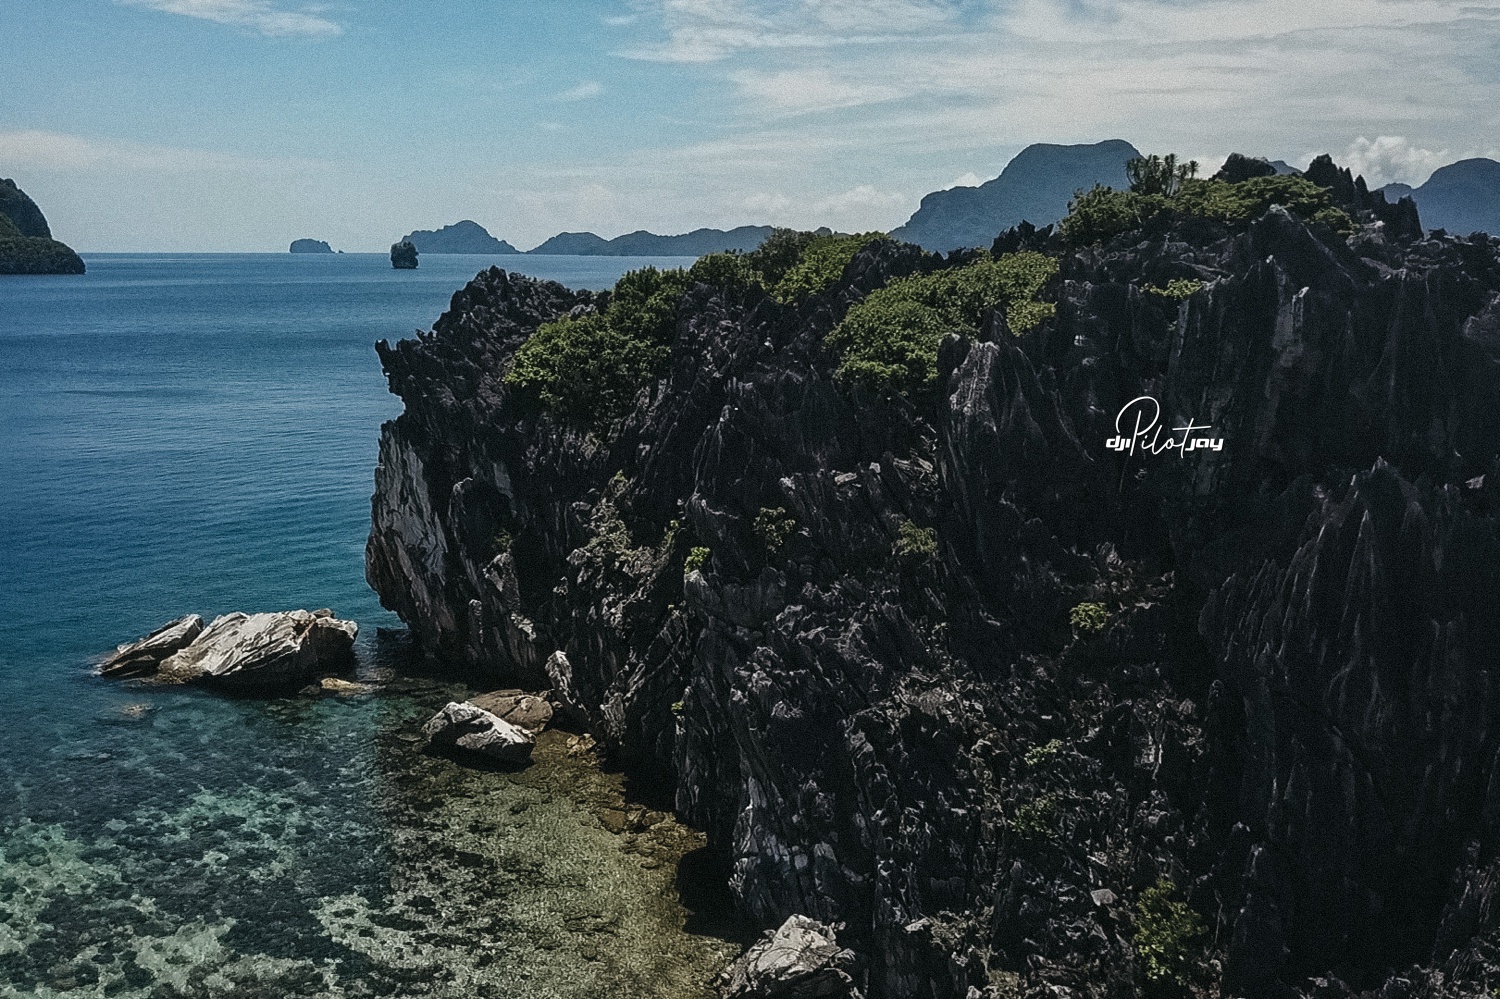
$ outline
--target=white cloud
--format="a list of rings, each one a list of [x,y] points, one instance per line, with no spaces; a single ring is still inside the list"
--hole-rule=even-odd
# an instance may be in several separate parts
[[[601,95],[604,91],[603,85],[595,81],[583,81],[575,86],[557,94],[556,99],[569,102],[586,100]]]
[[[245,28],[271,37],[333,37],[344,33],[341,25],[323,16],[314,9],[288,10],[278,7],[269,0],[117,0],[121,3]]]
[[[66,172],[97,171],[112,173],[143,171],[159,173],[202,173],[247,172],[283,174],[324,170],[329,165],[322,161],[306,159],[249,157],[208,150],[161,146],[121,140],[91,138],[41,130],[0,131],[0,163],[8,167]]]
[[[793,113],[832,110],[882,102],[901,96],[901,91],[893,86],[876,81],[853,82],[843,79],[824,69],[813,68],[766,73],[753,70],[734,72],[731,76],[743,96],[753,103],[757,109]]]
[[[1373,140],[1360,136],[1351,143],[1340,162],[1357,174],[1362,174],[1372,188],[1395,182],[1418,186],[1426,180],[1434,170],[1461,157],[1454,156],[1447,149],[1436,151],[1418,147],[1403,136],[1379,136]]]
[[[969,171],[952,180],[941,189],[946,190],[962,187],[977,187],[986,182],[973,171]]]

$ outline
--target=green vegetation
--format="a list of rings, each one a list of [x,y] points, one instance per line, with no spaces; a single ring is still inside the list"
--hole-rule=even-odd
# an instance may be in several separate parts
[[[984,258],[969,265],[901,278],[877,290],[855,305],[826,339],[828,346],[841,354],[839,376],[879,391],[918,394],[935,385],[938,344],[947,333],[976,336],[984,315],[990,308],[1003,307],[1012,333],[1019,336],[1056,311],[1053,304],[1036,301],[1036,296],[1057,271],[1057,261],[1033,251]]]
[[[673,702],[670,708],[671,712],[675,715],[681,715],[684,709],[684,701],[678,700],[680,701]]]
[[[1184,183],[1196,176],[1199,164],[1195,160],[1179,164],[1174,153],[1163,156],[1153,154],[1149,156],[1133,158],[1126,163],[1126,171],[1130,191],[1138,194],[1171,196],[1178,193]]]
[[[938,548],[937,531],[929,527],[922,527],[909,520],[904,520],[898,530],[898,536],[894,546],[894,552],[900,558],[923,559],[929,558],[936,554]]]
[[[1063,743],[1057,739],[1053,739],[1043,745],[1034,747],[1025,754],[1024,760],[1027,767],[1034,769],[1049,763],[1057,757],[1063,748]]]
[[[84,264],[74,251],[62,243],[48,237],[24,235],[16,224],[4,214],[0,212],[0,274],[78,274],[84,272]]]
[[[1095,602],[1083,602],[1071,609],[1069,617],[1070,624],[1076,633],[1085,636],[1101,634],[1108,625],[1111,616],[1104,604]]]
[[[795,520],[783,507],[767,508],[762,507],[756,517],[753,526],[753,530],[768,552],[776,553],[795,530]]]
[[[1178,898],[1177,886],[1169,879],[1164,877],[1143,892],[1136,905],[1134,941],[1137,953],[1143,959],[1147,979],[1154,982],[1170,982],[1180,985],[1188,984],[1195,941],[1205,933],[1206,927],[1200,915]]]
[[[687,270],[660,270],[650,267],[626,274],[617,282],[604,312],[563,318],[541,326],[517,352],[504,382],[560,419],[596,431],[629,413],[641,388],[663,374],[674,338],[681,298],[692,284],[702,282],[738,295],[758,284],[780,302],[789,303],[825,289],[837,281],[856,253],[872,242],[889,238],[879,233],[844,236],[778,230],[758,249],[748,253],[715,253],[700,258]]]
[[[510,533],[502,529],[497,531],[493,537],[493,548],[496,554],[507,553],[511,550],[513,543],[513,539]]]
[[[811,295],[822,291],[836,283],[856,254],[874,241],[890,239],[884,233],[866,233],[850,236],[818,236],[809,242],[795,263],[768,290],[777,301],[787,304],[800,301]]]
[[[1163,288],[1149,287],[1145,290],[1151,293],[1179,301],[1185,300],[1200,291],[1205,285],[1203,281],[1192,279],[1173,279]]]
[[[702,570],[707,564],[711,554],[711,549],[707,547],[692,547],[684,563],[684,575]]]
[[[1172,157],[1148,157],[1132,174],[1132,188],[1124,192],[1097,185],[1091,191],[1077,193],[1070,203],[1069,214],[1060,225],[1061,234],[1075,246],[1099,245],[1121,234],[1186,219],[1208,219],[1233,229],[1242,228],[1265,213],[1274,204],[1308,221],[1326,224],[1342,234],[1353,230],[1349,216],[1333,205],[1330,191],[1301,176],[1258,176],[1239,182],[1194,179],[1186,169],[1197,164],[1176,165]]]
[[[688,279],[682,270],[663,271],[650,267],[627,274],[619,280],[605,312],[561,319],[543,325],[521,346],[505,379],[506,384],[531,397],[559,419],[592,428],[617,420],[633,408],[639,389],[661,374],[675,330],[678,305]]]
[[[1059,815],[1058,797],[1054,794],[1046,793],[1018,806],[1011,820],[1011,827],[1019,836],[1033,841],[1048,840],[1056,835]]]

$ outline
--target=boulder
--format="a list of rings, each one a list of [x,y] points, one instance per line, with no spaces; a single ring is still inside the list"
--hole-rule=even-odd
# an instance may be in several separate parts
[[[352,647],[359,630],[354,622],[339,620],[327,609],[312,612],[299,610],[248,615],[237,612],[216,618],[206,629],[196,615],[177,620],[132,645],[122,647],[101,666],[101,674],[109,677],[142,676],[173,683],[201,683],[242,690],[295,687],[324,673],[354,665]]]
[[[520,763],[529,759],[534,743],[531,733],[470,702],[450,702],[423,726],[423,731],[432,746],[444,748],[454,747],[482,754],[503,762]]]
[[[192,643],[204,630],[204,621],[199,615],[191,614],[164,625],[146,636],[131,643],[121,645],[100,664],[99,675],[111,678],[130,678],[154,674],[164,660]]]
[[[776,931],[768,931],[720,976],[719,986],[723,999],[859,999],[861,994],[848,973],[854,959],[852,952],[839,946],[834,928],[802,915],[792,915]]]
[[[554,712],[547,698],[512,688],[474,696],[468,702],[534,735],[544,731],[551,722]]]

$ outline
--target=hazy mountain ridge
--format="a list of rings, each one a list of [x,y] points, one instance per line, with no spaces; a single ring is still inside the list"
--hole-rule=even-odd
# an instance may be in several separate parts
[[[1410,195],[1417,204],[1424,226],[1462,234],[1474,232],[1500,233],[1500,162],[1486,158],[1470,158],[1437,169],[1424,184],[1417,187],[1399,183],[1387,185],[1379,190],[1391,201]]]

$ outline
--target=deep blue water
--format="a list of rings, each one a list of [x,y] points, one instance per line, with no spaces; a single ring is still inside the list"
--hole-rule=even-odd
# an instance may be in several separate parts
[[[442,840],[438,832],[414,833],[448,806],[431,803],[433,782],[456,781],[467,798],[531,794],[557,811],[482,844],[519,853],[554,820],[573,831],[587,796],[545,767],[522,779],[471,773],[417,753],[411,729],[450,691],[440,681],[406,677],[402,642],[376,639],[376,629],[399,627],[363,583],[363,552],[379,425],[400,411],[387,391],[372,344],[430,327],[457,288],[490,262],[579,287],[607,287],[627,268],[679,259],[424,257],[416,272],[395,272],[382,255],[87,255],[84,277],[0,277],[0,995],[487,995],[489,978],[471,964],[474,930],[421,916],[441,862],[410,843]],[[90,676],[90,663],[112,647],[181,614],[328,606],[360,624],[361,673],[386,685],[381,695],[345,700],[227,701],[189,691],[112,684]],[[482,914],[505,957],[488,967],[527,971],[507,995],[587,995],[602,982],[597,959],[579,971],[578,941],[552,940],[547,906],[515,895],[503,912]],[[630,865],[586,855],[606,840],[578,846],[580,871],[532,872],[563,909],[599,894],[651,899]],[[677,972],[641,971],[628,956],[613,959],[611,974],[689,981],[695,952],[689,939]],[[503,898],[468,866],[437,880]],[[562,960],[551,987],[533,992],[524,979],[543,964]]]

